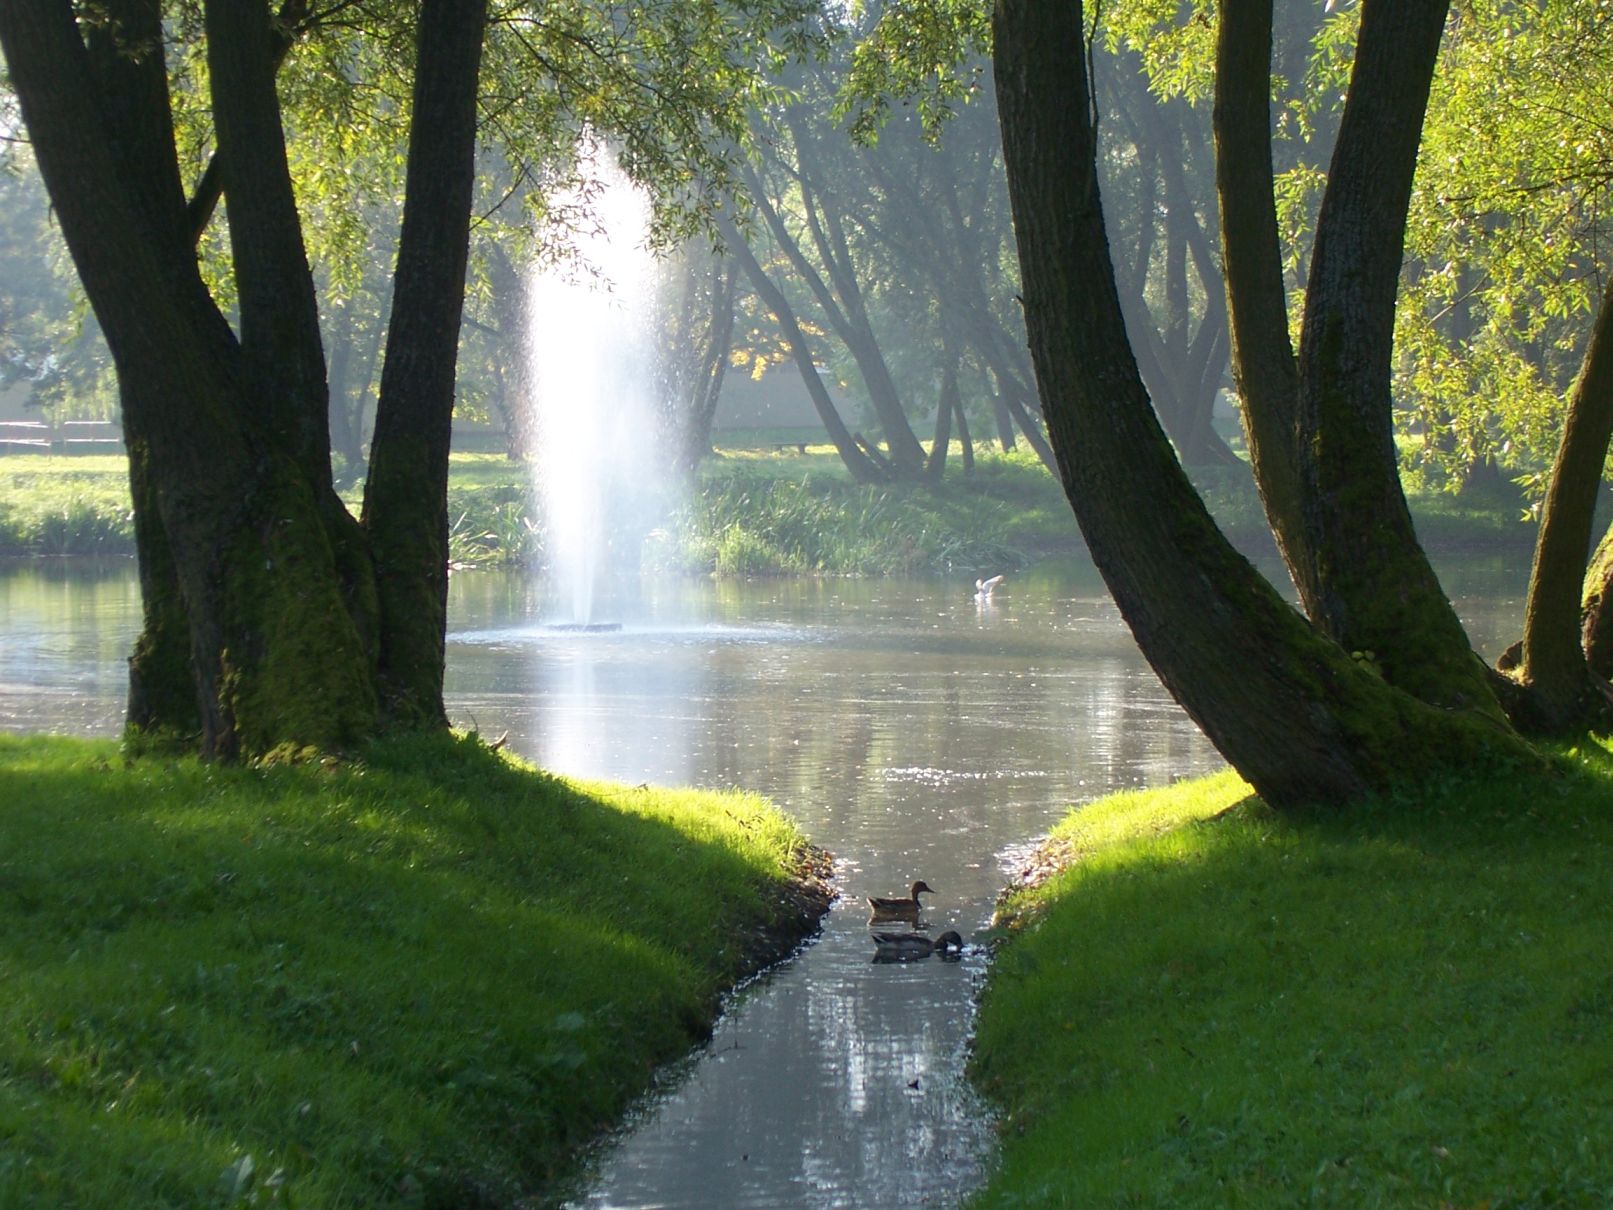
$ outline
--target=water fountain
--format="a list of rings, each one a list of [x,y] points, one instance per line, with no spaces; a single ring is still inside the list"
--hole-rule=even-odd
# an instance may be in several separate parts
[[[612,574],[636,570],[639,543],[666,503],[654,447],[658,418],[655,324],[658,265],[648,245],[649,201],[618,167],[608,150],[595,146],[581,157],[596,186],[587,198],[560,199],[564,211],[587,210],[592,220],[571,237],[573,255],[539,273],[529,292],[528,341],[537,446],[533,469],[545,519],[549,628],[584,632],[621,629],[621,622],[598,620],[603,586]]]

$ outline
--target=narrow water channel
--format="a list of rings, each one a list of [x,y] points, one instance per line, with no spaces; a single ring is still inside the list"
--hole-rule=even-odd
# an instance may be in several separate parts
[[[951,1204],[980,1178],[990,1123],[963,1078],[973,994],[985,961],[977,948],[957,963],[874,964],[863,895],[902,892],[919,877],[937,891],[925,912],[933,931],[980,932],[1016,855],[1073,801],[1119,786],[1159,781],[1216,766],[1218,758],[1148,673],[1097,580],[1068,570],[1015,580],[990,605],[976,605],[969,581],[787,581],[726,585],[680,580],[622,608],[620,633],[552,635],[530,625],[540,602],[463,599],[451,656],[453,702],[484,729],[510,730],[512,745],[548,769],[620,780],[744,787],[773,797],[837,858],[842,895],[818,942],[737,1000],[710,1044],[602,1159],[597,1180],[579,1206],[891,1207]],[[479,585],[490,594],[525,589],[486,578]]]
[[[977,605],[967,581],[668,581],[636,586],[614,602],[620,631],[587,635],[546,630],[552,611],[542,588],[502,572],[455,575],[450,592],[449,715],[553,771],[579,776],[753,790],[773,798],[836,858],[842,896],[817,943],[737,996],[708,1046],[668,1076],[626,1131],[604,1151],[576,1207],[899,1207],[955,1205],[981,1178],[990,1153],[990,1119],[963,1079],[973,1000],[986,957],[974,947],[957,963],[873,964],[862,895],[898,892],[920,877],[936,889],[925,914],[931,926],[973,936],[988,922],[994,898],[1033,840],[1071,804],[1124,786],[1151,785],[1219,767],[1219,758],[1147,670],[1094,573],[1075,564],[1013,576],[991,604]],[[124,659],[138,622],[138,588],[130,565],[90,571],[35,565],[0,570],[0,728],[111,735],[120,724]],[[1458,570],[1452,591],[1487,655],[1516,624],[1518,569],[1494,564]]]

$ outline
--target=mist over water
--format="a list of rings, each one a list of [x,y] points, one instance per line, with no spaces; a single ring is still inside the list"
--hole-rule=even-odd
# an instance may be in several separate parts
[[[647,243],[651,215],[648,199],[622,172],[607,149],[595,147],[584,157],[600,187],[586,202],[596,221],[572,237],[574,255],[538,273],[528,294],[528,351],[537,443],[532,468],[545,522],[546,618],[557,623],[596,624],[603,581],[613,573],[635,573],[643,535],[665,515],[668,487],[655,450],[661,415],[655,327],[659,266]]]

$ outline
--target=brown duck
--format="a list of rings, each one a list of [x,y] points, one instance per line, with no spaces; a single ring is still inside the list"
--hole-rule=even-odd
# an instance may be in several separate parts
[[[871,910],[870,920],[916,920],[920,910],[920,902],[919,897],[921,893],[935,893],[923,880],[913,883],[910,898],[886,897],[868,897],[867,901]]]

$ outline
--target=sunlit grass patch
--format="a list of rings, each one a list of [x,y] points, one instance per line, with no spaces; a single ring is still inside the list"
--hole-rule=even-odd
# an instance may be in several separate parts
[[[1613,919],[1613,791],[1606,754],[1594,751],[1563,776],[1447,786],[1418,797],[1327,818],[1279,818],[1229,776],[1094,804],[1061,830],[1076,863],[1029,895],[1028,925],[998,956],[983,1003],[973,1073],[1005,1110],[1001,1165],[978,1205],[1604,1206],[1613,1196],[1613,978],[1605,958]]]
[[[133,550],[133,527],[127,461],[123,455],[62,456],[29,454],[0,458],[0,555],[83,555],[125,553]]]
[[[112,744],[0,738],[0,1205],[229,1205],[231,1189],[304,1206],[509,1203],[572,1173],[580,1147],[616,1118],[659,1064],[682,1053],[709,1028],[720,995],[783,932],[798,935],[809,923],[783,896],[804,855],[804,840],[791,823],[755,796],[573,785],[503,760],[471,741],[415,739],[379,745],[354,764],[254,770],[122,757]]]

